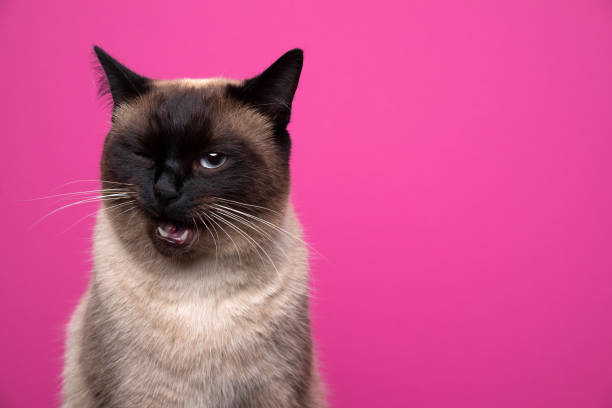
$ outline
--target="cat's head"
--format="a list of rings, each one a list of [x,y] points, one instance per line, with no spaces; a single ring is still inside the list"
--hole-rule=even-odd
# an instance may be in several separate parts
[[[113,105],[112,126],[105,141],[101,166],[106,211],[120,237],[132,245],[146,246],[152,243],[156,250],[166,256],[186,258],[213,253],[238,251],[270,238],[286,205],[289,189],[289,159],[291,142],[286,128],[290,118],[292,102],[302,67],[303,55],[300,49],[290,50],[258,76],[246,80],[204,79],[154,80],[134,73],[98,47],[93,47],[104,73],[101,90],[111,96]]]

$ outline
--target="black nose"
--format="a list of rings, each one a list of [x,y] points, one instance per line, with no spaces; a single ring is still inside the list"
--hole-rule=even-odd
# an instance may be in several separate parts
[[[164,202],[168,202],[176,199],[180,194],[178,190],[176,180],[171,174],[165,172],[160,175],[154,186],[154,190],[157,197],[160,201]]]

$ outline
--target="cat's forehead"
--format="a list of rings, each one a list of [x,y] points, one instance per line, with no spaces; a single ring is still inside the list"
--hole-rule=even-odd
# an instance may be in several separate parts
[[[269,120],[254,109],[232,98],[227,92],[228,86],[240,86],[243,81],[221,78],[211,78],[207,79],[185,79],[163,80],[154,81],[150,91],[132,103],[118,110],[115,117],[118,127],[139,128],[143,132],[149,132],[180,133],[200,128],[206,128],[211,130],[211,137],[224,133],[233,133],[254,141],[266,137],[271,128]]]
[[[169,89],[184,88],[198,88],[204,90],[212,90],[226,87],[228,85],[240,86],[245,81],[218,77],[213,78],[185,78],[166,80],[158,80],[154,81],[153,86],[160,89],[169,88]]]
[[[240,104],[229,96],[227,92],[228,86],[239,85],[239,81],[217,78],[209,79],[182,79],[155,81],[148,96],[144,97],[146,114],[152,120],[156,120],[161,125],[189,126],[205,121],[218,126],[216,122],[225,122],[227,118],[236,116],[241,110]]]

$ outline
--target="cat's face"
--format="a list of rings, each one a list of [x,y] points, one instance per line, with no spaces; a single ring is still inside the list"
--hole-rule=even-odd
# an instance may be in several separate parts
[[[289,166],[290,140],[286,128],[302,64],[302,53],[298,50],[290,51],[259,76],[243,81],[218,79],[158,81],[142,77],[127,69],[97,47],[96,53],[104,70],[114,105],[112,127],[105,142],[101,166],[103,185],[107,199],[105,206],[120,237],[131,245],[152,245],[165,256],[188,258],[214,252],[218,255],[251,247],[270,237],[286,203],[289,189]]]

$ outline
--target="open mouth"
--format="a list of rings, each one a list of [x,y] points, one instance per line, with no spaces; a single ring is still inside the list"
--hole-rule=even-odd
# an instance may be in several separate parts
[[[180,247],[188,247],[194,243],[197,237],[197,231],[191,228],[180,226],[169,222],[165,222],[158,225],[155,231],[157,237],[161,240],[173,246]]]

